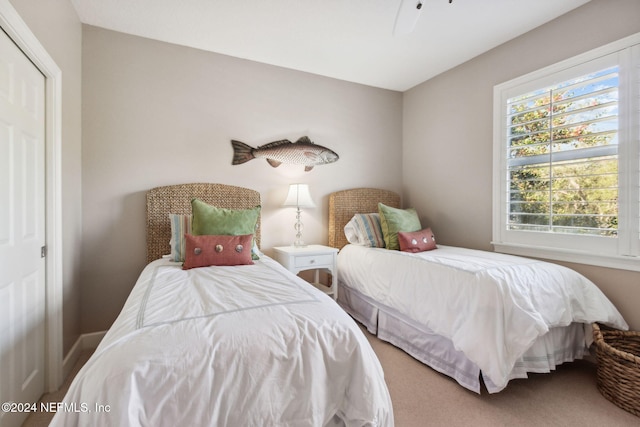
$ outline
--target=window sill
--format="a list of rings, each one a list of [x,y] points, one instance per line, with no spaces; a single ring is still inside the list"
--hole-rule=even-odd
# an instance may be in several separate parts
[[[495,242],[491,242],[496,252],[515,255],[569,262],[610,268],[636,271],[640,271],[640,257],[636,256],[616,256],[586,252],[566,250],[550,247],[541,247],[517,244]]]

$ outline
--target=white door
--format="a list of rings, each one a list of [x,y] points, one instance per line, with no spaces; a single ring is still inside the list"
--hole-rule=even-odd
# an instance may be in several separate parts
[[[0,402],[36,403],[44,391],[45,311],[45,259],[41,255],[41,249],[45,244],[45,137],[45,78],[4,32],[0,30]],[[6,412],[2,410],[0,414],[0,426],[19,426],[29,413],[23,412]]]

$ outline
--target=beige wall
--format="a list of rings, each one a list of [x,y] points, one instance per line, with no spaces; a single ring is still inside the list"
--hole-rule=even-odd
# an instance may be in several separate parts
[[[327,243],[328,194],[336,190],[365,185],[401,190],[402,93],[377,89],[123,34],[89,26],[83,26],[83,115],[82,190],[83,195],[82,330],[88,332],[107,329],[114,320],[145,263],[145,191],[156,186],[193,182],[217,182],[254,188],[261,192],[263,203],[262,248],[268,253],[272,246],[290,244],[294,239],[295,209],[281,209],[290,182],[308,183],[318,208],[303,211],[305,241],[313,243]],[[336,151],[341,159],[335,164],[319,166],[306,174],[300,166],[271,167],[263,160],[254,160],[242,165],[232,166],[231,138],[256,146],[282,138],[295,139],[304,135]]]
[[[441,243],[490,250],[492,233],[492,123],[493,89],[495,85],[640,31],[640,0],[594,0],[547,24],[521,36],[405,92],[403,104],[403,176],[405,204],[416,207],[424,224],[430,224]],[[640,329],[640,273],[573,264],[571,266],[593,280],[614,303],[634,329]]]
[[[630,34],[640,31],[640,3],[635,0],[594,0],[583,7],[402,94],[385,91],[130,36],[81,25],[69,0],[10,0],[63,72],[63,165],[64,351],[68,351],[80,333],[107,329],[114,320],[144,263],[144,191],[154,186],[197,181],[220,182],[257,188],[263,196],[263,248],[289,243],[293,238],[294,211],[280,208],[289,182],[308,182],[319,207],[303,212],[306,241],[326,242],[327,196],[330,191],[359,186],[372,186],[404,191],[405,204],[417,207],[424,222],[433,226],[441,242],[490,250],[491,230],[492,93],[494,85]],[[305,134],[340,153],[340,161],[305,174],[295,167],[272,168],[257,160],[241,166],[230,166],[232,137],[256,145],[284,137],[295,138]],[[570,265],[595,281],[618,306],[634,329],[640,329],[640,274],[574,264]],[[569,38],[570,43],[554,45],[558,33]]]
[[[62,71],[62,144],[61,148],[62,176],[62,201],[63,297],[63,347],[64,355],[68,352],[79,336],[80,331],[79,316],[80,289],[79,276],[81,245],[81,62],[82,27],[74,8],[69,0],[10,0],[15,9]]]

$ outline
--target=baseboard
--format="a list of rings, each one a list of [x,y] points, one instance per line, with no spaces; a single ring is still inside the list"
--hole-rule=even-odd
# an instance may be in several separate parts
[[[80,355],[84,350],[95,349],[105,335],[106,331],[102,331],[98,332],[81,334],[63,360],[63,379],[66,379],[71,371],[75,363],[78,359]]]

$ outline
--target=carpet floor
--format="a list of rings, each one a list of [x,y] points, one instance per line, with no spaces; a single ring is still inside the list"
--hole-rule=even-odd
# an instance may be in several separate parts
[[[559,366],[557,370],[549,374],[530,374],[528,379],[512,380],[504,390],[495,394],[488,394],[484,389],[480,395],[465,389],[452,379],[433,370],[392,345],[382,341],[365,331],[367,336],[383,367],[394,410],[396,427],[415,427],[434,426],[461,427],[465,426],[486,427],[512,426],[525,427],[553,426],[564,427],[640,427],[640,418],[618,407],[603,397],[596,388],[596,364],[581,360]]]

